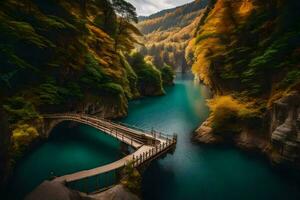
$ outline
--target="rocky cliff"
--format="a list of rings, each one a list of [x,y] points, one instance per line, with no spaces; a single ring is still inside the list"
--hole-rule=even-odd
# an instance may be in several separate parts
[[[192,71],[200,80],[211,87],[215,94],[214,98],[207,103],[212,112],[209,118],[197,131],[196,137],[200,142],[211,143],[228,142],[233,143],[240,147],[266,153],[274,163],[285,164],[299,169],[299,94],[300,74],[299,67],[300,29],[299,25],[300,15],[297,11],[300,7],[299,1],[293,0],[238,0],[234,1],[228,0],[215,0],[210,2],[198,25],[196,36],[190,41],[186,51],[186,58],[192,65]]]
[[[274,151],[272,155],[273,157],[273,161],[277,163],[285,163],[290,165],[294,165],[300,169],[300,94],[298,91],[294,91],[286,96],[274,102],[271,113],[271,124],[270,129],[271,137],[271,141]]]

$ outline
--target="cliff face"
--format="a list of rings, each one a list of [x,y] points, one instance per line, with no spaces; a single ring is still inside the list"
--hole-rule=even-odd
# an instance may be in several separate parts
[[[185,56],[185,49],[189,40],[193,37],[199,21],[201,17],[203,10],[207,4],[207,0],[197,0],[197,1],[172,9],[162,11],[158,13],[152,15],[148,17],[140,17],[138,27],[144,35],[142,41],[146,45],[139,50],[143,54],[157,66],[161,69],[165,63],[173,67],[178,72],[190,70],[190,66],[186,63]]]
[[[300,94],[298,91],[294,91],[286,96],[274,102],[271,113],[272,113],[271,125],[270,129],[271,135],[271,141],[274,148],[275,152],[273,152],[273,160],[278,163],[286,163],[290,165],[294,165],[300,168]]]
[[[196,138],[203,142],[212,143],[224,141],[230,141],[241,147],[249,149],[257,149],[267,153],[274,162],[287,164],[299,168],[299,132],[298,123],[299,108],[298,104],[299,100],[300,69],[299,67],[300,29],[299,25],[300,15],[297,11],[300,7],[299,1],[293,0],[265,0],[261,1],[255,0],[219,0],[210,2],[198,26],[196,37],[191,40],[186,50],[186,58],[192,65],[192,71],[201,81],[210,86],[215,93],[215,97],[208,103],[212,111],[209,119],[198,129]]]

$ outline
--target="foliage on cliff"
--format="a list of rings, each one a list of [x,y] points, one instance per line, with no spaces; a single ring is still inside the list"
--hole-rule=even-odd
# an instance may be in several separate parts
[[[162,95],[164,92],[162,81],[161,73],[160,72],[152,63],[146,62],[144,56],[139,53],[136,52],[131,55],[130,56],[129,60],[132,67],[138,77],[137,86],[138,89],[140,94],[144,96],[149,96],[153,94],[158,95]]]
[[[159,12],[148,17],[144,17],[140,18],[140,23],[139,21],[138,26],[144,35],[143,41],[144,39],[145,46],[141,47],[140,51],[143,55],[148,56],[151,61],[157,66],[161,69],[165,63],[171,66],[178,71],[182,71],[190,70],[185,60],[184,53],[189,40],[192,38],[198,22],[200,18],[201,14],[200,14],[207,4],[207,0],[200,0],[172,9],[167,10]]]
[[[175,75],[174,71],[172,67],[166,64],[164,64],[164,66],[160,69],[163,82],[164,85],[169,85],[169,86],[174,84],[174,81]]]
[[[300,81],[300,63],[299,59],[300,37],[300,3],[296,0],[217,0],[211,2],[199,23],[196,36],[190,41],[186,51],[186,59],[193,65],[192,70],[204,83],[212,87],[218,95],[231,95],[235,98],[230,100],[226,97],[213,99],[215,106],[212,107],[214,117],[213,122],[216,129],[236,126],[243,127],[243,123],[237,123],[236,118],[244,118],[240,115],[241,105],[247,105],[251,102],[255,102],[251,107],[262,112],[261,117],[266,114],[267,102],[276,99],[281,98],[279,94],[283,94],[292,88],[298,88]],[[219,104],[225,99],[227,103]],[[260,122],[256,127],[262,127]]]
[[[0,2],[0,97],[1,113],[5,113],[8,123],[3,123],[4,128],[1,134],[9,136],[7,140],[1,140],[0,145],[18,152],[40,134],[40,113],[75,111],[79,109],[86,112],[98,112],[95,105],[106,107],[112,112],[110,116],[120,117],[126,115],[128,99],[139,97],[138,81],[141,82],[143,78],[150,86],[154,80],[154,86],[157,81],[145,74],[141,76],[134,71],[123,55],[130,52],[138,42],[135,36],[141,34],[134,24],[137,20],[135,9],[132,5],[123,0],[95,0],[91,1],[83,0],[47,0],[21,1],[8,0]],[[1,158],[7,159],[6,151],[1,151]],[[160,87],[158,92],[154,91],[147,95],[154,95],[161,91]],[[143,70],[150,71],[147,64]],[[6,159],[2,163],[7,163]]]
[[[131,192],[135,194],[140,194],[141,190],[141,176],[138,170],[133,167],[131,162],[124,167],[122,174],[121,184],[127,189]]]
[[[193,62],[193,72],[199,76],[204,82],[220,90],[231,90],[243,92],[246,96],[259,96],[268,95],[273,91],[287,88],[299,82],[299,59],[300,33],[300,15],[298,11],[300,5],[299,1],[293,0],[289,1],[285,0],[265,0],[261,1],[255,0],[240,0],[236,1],[222,0],[218,0],[213,6],[205,19],[203,24],[199,25],[196,37],[190,42],[190,46],[186,55],[189,61]]]
[[[211,111],[211,116],[210,120],[212,121],[212,127],[215,133],[222,134],[230,132],[235,133],[242,131],[240,129],[241,125],[253,125],[254,123],[248,124],[251,122],[256,122],[259,117],[260,112],[252,107],[254,106],[250,103],[242,103],[236,100],[231,96],[218,96],[208,101],[208,105]]]

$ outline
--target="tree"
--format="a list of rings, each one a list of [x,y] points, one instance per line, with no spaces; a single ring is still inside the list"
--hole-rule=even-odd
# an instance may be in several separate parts
[[[134,43],[139,43],[137,39],[132,36],[135,35],[142,35],[141,32],[131,23],[137,23],[138,21],[136,10],[136,8],[131,4],[123,0],[112,0],[112,4],[115,11],[119,17],[118,18],[118,22],[115,40],[115,50],[121,50],[128,51],[134,48]]]
[[[114,9],[119,16],[123,19],[124,19],[129,22],[133,22],[137,23],[138,21],[137,15],[136,13],[136,9],[133,5],[129,3],[124,0],[112,0],[113,6]]]
[[[111,2],[107,0],[96,0],[96,5],[101,8],[102,8],[103,12],[103,13],[100,14],[95,18],[94,23],[114,38],[115,38],[117,29],[117,16],[115,12],[114,8]]]

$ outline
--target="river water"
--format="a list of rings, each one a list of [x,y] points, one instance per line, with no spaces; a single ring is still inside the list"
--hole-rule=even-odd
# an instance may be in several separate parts
[[[234,148],[226,147],[212,147],[196,144],[191,141],[192,132],[199,124],[205,120],[209,112],[205,103],[210,94],[205,87],[195,83],[190,75],[182,75],[177,77],[175,86],[167,89],[165,96],[147,98],[131,102],[129,106],[129,116],[121,121],[146,129],[155,129],[169,134],[178,133],[178,142],[175,152],[157,161],[152,162],[143,175],[142,190],[143,200],[191,200],[195,199],[212,200],[227,199],[246,200],[275,199],[300,200],[300,194],[299,183],[295,182],[287,172],[272,169],[268,162],[257,156],[249,155]],[[50,139],[26,156],[18,165],[10,184],[10,191],[20,191],[12,196],[16,199],[20,199],[44,180],[54,175],[58,176],[80,170],[91,168],[114,161],[121,157],[119,142],[90,127],[83,125],[70,128],[69,124],[61,124],[52,133]]]

